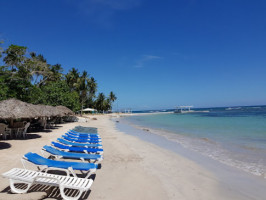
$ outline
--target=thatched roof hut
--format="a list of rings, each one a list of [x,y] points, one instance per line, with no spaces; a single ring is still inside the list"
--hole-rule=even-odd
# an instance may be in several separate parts
[[[39,117],[40,115],[38,111],[32,104],[29,104],[16,99],[9,99],[0,102],[0,118],[3,119],[8,119],[27,118],[32,118]]]
[[[60,116],[61,117],[65,115],[61,112],[61,111],[56,108],[58,107],[52,106],[46,106],[49,111],[51,112],[52,116]]]
[[[74,115],[74,112],[68,108],[64,106],[56,106],[57,109],[64,115]]]
[[[54,117],[59,116],[61,117],[67,115],[74,115],[74,114],[71,110],[64,106],[57,106],[57,107],[45,105],[35,105],[28,103],[26,103],[16,99],[9,99],[0,102],[0,119],[11,119],[26,118],[47,117]]]
[[[55,116],[52,114],[54,113],[50,111],[52,110],[45,105],[37,104],[39,105],[32,105],[34,106],[37,111],[38,109],[39,115],[39,117],[48,117]]]

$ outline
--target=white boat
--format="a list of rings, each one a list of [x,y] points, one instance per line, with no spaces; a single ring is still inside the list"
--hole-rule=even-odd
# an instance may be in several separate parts
[[[194,111],[190,109],[194,106],[179,106],[175,108],[177,109],[173,112],[176,113],[187,113],[194,112]]]
[[[208,110],[200,110],[194,111],[196,110],[192,110],[190,109],[194,106],[179,106],[175,108],[177,109],[173,111],[175,112],[173,113],[183,113],[181,114],[188,113],[206,113],[210,111]]]

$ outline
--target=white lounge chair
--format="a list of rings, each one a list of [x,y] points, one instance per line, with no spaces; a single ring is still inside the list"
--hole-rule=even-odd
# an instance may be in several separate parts
[[[84,192],[88,191],[92,185],[93,181],[92,179],[88,179],[75,177],[66,176],[51,174],[24,169],[16,168],[14,168],[9,171],[2,174],[2,176],[9,179],[10,181],[10,187],[12,192],[15,193],[26,193],[33,184],[41,184],[45,185],[58,186],[60,190],[61,197],[65,200],[78,200],[82,194]],[[77,196],[73,197],[67,196],[64,191],[66,188],[79,190],[79,192]],[[15,187],[16,182],[17,183],[22,183],[27,184],[27,185],[26,189],[20,189]]]
[[[17,135],[17,137],[21,137],[22,134],[23,138],[26,138],[27,134],[27,130],[30,125],[30,122],[29,122],[27,123],[26,123],[25,127],[21,128],[18,128]]]
[[[0,134],[3,135],[4,140],[5,138],[6,140],[8,135],[9,135],[11,139],[12,137],[12,132],[10,128],[7,127],[9,126],[2,123],[0,123]]]

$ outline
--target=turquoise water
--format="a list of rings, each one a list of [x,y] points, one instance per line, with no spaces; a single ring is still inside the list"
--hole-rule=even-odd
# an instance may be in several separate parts
[[[129,122],[138,126],[148,128],[152,132],[163,135],[169,139],[177,142],[187,148],[194,150],[228,165],[236,167],[260,176],[266,176],[266,109],[265,105],[260,107],[248,107],[226,108],[219,108],[209,109],[209,113],[198,113],[180,114],[168,113],[136,116],[132,116],[127,119]]]

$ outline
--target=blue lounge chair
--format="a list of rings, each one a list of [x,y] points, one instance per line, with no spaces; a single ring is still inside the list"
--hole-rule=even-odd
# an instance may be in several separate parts
[[[98,135],[94,135],[84,134],[79,134],[68,131],[67,132],[67,133],[75,137],[90,138],[100,139],[102,138]]]
[[[100,139],[102,138],[98,135],[99,136],[94,135],[96,136],[82,135],[81,135],[73,133],[72,133],[68,131],[67,134],[71,135],[72,137],[76,137],[90,139]]]
[[[44,152],[50,153],[49,154],[54,156],[57,160],[61,158],[75,159],[79,159],[83,161],[87,160],[91,161],[92,160],[99,162],[102,161],[103,158],[102,155],[96,154],[91,154],[77,153],[61,151],[51,146],[49,146],[45,145],[42,149],[43,153]]]
[[[76,147],[69,145],[65,144],[65,145],[60,143],[54,142],[52,142],[52,145],[57,148],[61,149],[65,151],[76,152],[81,152],[85,153],[89,154],[87,153],[92,153],[103,154],[103,149],[97,148],[92,148],[80,147]]]
[[[94,127],[90,127],[80,126],[75,126],[74,130],[76,131],[87,132],[93,132],[93,133],[97,132],[98,128]]]
[[[77,138],[66,135],[62,135],[62,139],[63,138],[70,141],[82,143],[96,143],[101,144],[101,140],[95,140],[89,139]]]
[[[84,135],[95,136],[99,136],[99,134],[97,133],[86,133],[78,132],[73,130],[69,130],[69,132],[80,135]]]
[[[46,172],[50,170],[58,170],[66,172],[69,177],[69,173],[70,173],[75,177],[77,177],[76,172],[75,174],[74,170],[78,170],[82,172],[85,171],[87,172],[85,178],[88,178],[90,174],[96,172],[97,167],[98,169],[98,164],[93,163],[73,162],[61,161],[48,159],[41,156],[35,153],[29,152],[23,156],[22,163],[25,169],[26,169],[26,162],[29,162],[35,165],[41,169],[42,172],[43,170]]]
[[[67,133],[64,134],[67,135],[70,137],[83,139],[92,140],[101,140],[101,137],[88,137],[76,135],[70,134],[72,133],[67,132]]]
[[[94,148],[102,148],[102,145],[100,144],[88,143],[84,143],[73,141],[68,140],[61,138],[57,138],[57,142],[58,141],[61,143],[68,145],[81,147]]]

